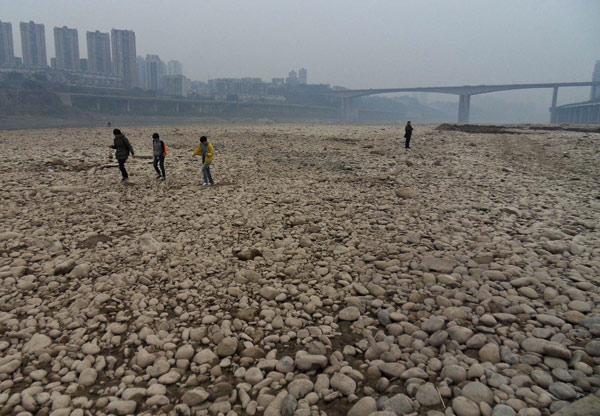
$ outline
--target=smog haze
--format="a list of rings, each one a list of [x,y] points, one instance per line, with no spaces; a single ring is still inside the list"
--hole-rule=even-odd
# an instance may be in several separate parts
[[[313,0],[291,2],[277,0],[237,1],[128,1],[104,0],[68,1],[1,0],[0,20],[13,23],[15,54],[21,56],[21,42],[18,32],[19,22],[32,20],[45,25],[48,56],[54,56],[53,27],[67,26],[79,30],[80,57],[86,57],[85,31],[109,32],[113,28],[135,30],[138,55],[155,54],[166,60],[182,61],[185,75],[193,80],[226,77],[258,77],[268,80],[274,77],[285,77],[291,69],[308,68],[309,83],[322,83],[353,88],[369,88],[577,81],[589,81],[595,61],[600,59],[600,2],[594,1],[454,1],[401,1],[382,0],[373,2],[338,0],[324,2]],[[514,91],[496,96],[524,100],[541,98],[545,106],[551,91]],[[559,103],[589,98],[589,88],[560,90]]]

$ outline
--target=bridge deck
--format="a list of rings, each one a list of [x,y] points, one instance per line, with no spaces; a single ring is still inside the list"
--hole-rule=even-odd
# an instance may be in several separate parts
[[[437,93],[459,95],[474,95],[493,92],[523,89],[538,89],[568,87],[582,87],[600,85],[600,82],[565,82],[561,83],[542,83],[520,84],[481,85],[449,86],[427,87],[392,88],[378,89],[341,90],[319,93],[322,94],[347,98],[351,98],[368,95],[399,92],[422,92]]]

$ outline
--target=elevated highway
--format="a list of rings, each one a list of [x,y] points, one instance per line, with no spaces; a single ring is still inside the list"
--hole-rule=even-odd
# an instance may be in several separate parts
[[[148,96],[122,95],[114,92],[105,94],[74,92],[56,92],[63,104],[70,107],[76,107],[88,110],[103,111],[123,113],[140,113],[149,114],[162,112],[173,113],[188,113],[202,115],[238,114],[243,115],[262,114],[273,114],[291,116],[300,112],[315,114],[326,114],[330,116],[338,116],[336,108],[296,104],[204,100],[158,96]]]

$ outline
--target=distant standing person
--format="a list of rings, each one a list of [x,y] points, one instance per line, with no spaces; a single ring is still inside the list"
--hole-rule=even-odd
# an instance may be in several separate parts
[[[412,134],[413,128],[410,121],[408,121],[405,127],[405,133],[404,138],[405,136],[405,148],[406,150],[410,150],[410,142]]]
[[[129,177],[127,172],[125,168],[125,163],[127,160],[130,153],[134,159],[135,158],[134,151],[128,139],[123,135],[119,129],[113,129],[114,140],[114,144],[108,147],[116,150],[115,154],[115,158],[117,159],[122,176],[122,181],[126,181]]]
[[[166,174],[164,164],[166,153],[166,146],[163,140],[161,140],[158,133],[154,133],[152,136],[153,140],[153,149],[154,161],[153,165],[157,175],[156,179],[160,179],[164,181],[166,178]],[[158,169],[160,165],[160,170]]]
[[[202,186],[210,186],[215,185],[210,171],[210,165],[212,161],[214,153],[214,149],[211,143],[209,143],[206,136],[202,136],[200,139],[200,145],[194,151],[194,156],[201,155],[203,165],[202,169],[204,182],[203,182]]]

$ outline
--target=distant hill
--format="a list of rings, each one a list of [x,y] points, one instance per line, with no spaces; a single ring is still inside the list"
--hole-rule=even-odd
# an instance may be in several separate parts
[[[0,88],[0,115],[65,115],[74,111],[68,108],[63,105],[56,93],[42,89],[14,89]]]

